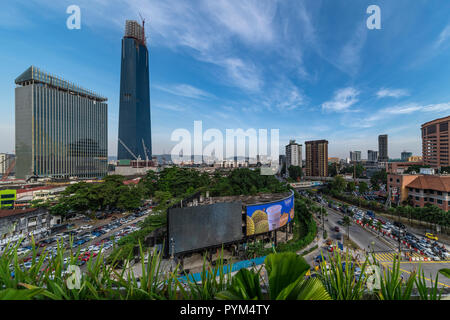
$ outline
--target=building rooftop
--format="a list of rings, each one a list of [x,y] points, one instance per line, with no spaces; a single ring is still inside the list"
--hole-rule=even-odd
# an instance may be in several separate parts
[[[421,189],[426,189],[439,191],[446,192],[450,192],[450,176],[427,175],[417,175],[419,176],[406,186],[410,188]]]
[[[421,126],[422,128],[428,125],[438,123],[444,121],[450,121],[450,116],[446,116],[446,117],[439,118],[425,123]]]
[[[4,218],[6,217],[18,215],[33,212],[39,209],[37,208],[30,208],[28,209],[20,209],[4,210],[0,210],[0,218]]]
[[[38,83],[46,84],[53,87],[89,98],[98,101],[103,102],[107,101],[107,98],[99,95],[92,91],[81,87],[65,80],[60,77],[52,75],[34,66],[30,66],[28,69],[15,79],[15,83],[19,85],[24,85],[28,82],[32,81]]]

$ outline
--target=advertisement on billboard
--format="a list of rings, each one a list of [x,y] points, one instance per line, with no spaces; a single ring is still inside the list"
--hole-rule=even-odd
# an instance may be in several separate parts
[[[248,206],[246,210],[247,216],[247,236],[264,233],[275,230],[284,226],[293,220],[294,216],[294,196],[293,194],[289,197],[279,201],[270,203]]]

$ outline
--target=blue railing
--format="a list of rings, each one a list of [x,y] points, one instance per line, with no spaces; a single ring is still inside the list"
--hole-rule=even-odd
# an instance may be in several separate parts
[[[231,265],[231,272],[236,272],[244,268],[248,268],[254,266],[258,266],[264,263],[266,256],[262,257],[259,257],[254,259],[242,261],[237,262]],[[202,273],[200,272],[201,273],[189,274],[188,276],[190,281],[194,282],[198,282],[202,280]],[[227,265],[222,268],[223,272],[223,274],[227,274],[230,270],[230,265]],[[179,278],[180,281],[185,282],[186,282],[188,277],[184,276]],[[221,270],[217,270],[216,277],[220,275]]]

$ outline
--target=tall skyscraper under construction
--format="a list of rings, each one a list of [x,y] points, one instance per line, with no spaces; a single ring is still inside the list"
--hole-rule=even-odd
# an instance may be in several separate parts
[[[149,62],[148,51],[146,43],[144,24],[140,25],[138,22],[127,20],[126,25],[124,38],[122,40],[121,66],[120,101],[119,124],[118,155],[118,160],[152,160],[152,155],[150,109],[149,68]]]

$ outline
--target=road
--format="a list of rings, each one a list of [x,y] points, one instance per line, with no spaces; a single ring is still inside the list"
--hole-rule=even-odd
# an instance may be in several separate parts
[[[354,242],[362,249],[364,249],[368,252],[373,252],[375,257],[381,265],[387,268],[391,268],[394,260],[398,253],[398,242],[386,236],[377,236],[375,231],[370,231],[354,223],[350,227],[350,239]],[[405,261],[400,261],[400,268],[406,280],[409,274],[420,267],[424,272],[427,281],[429,285],[434,281],[439,269],[450,268],[450,261],[419,261],[415,262]],[[341,233],[346,237],[347,228],[338,225],[337,222],[343,218],[343,214],[327,207],[323,209],[327,212],[325,227],[330,239],[336,239],[337,232],[333,231],[335,226],[339,226]],[[438,283],[438,287],[450,288],[450,279],[439,274]],[[406,249],[402,244],[401,249]],[[322,229],[320,224],[320,231]]]

